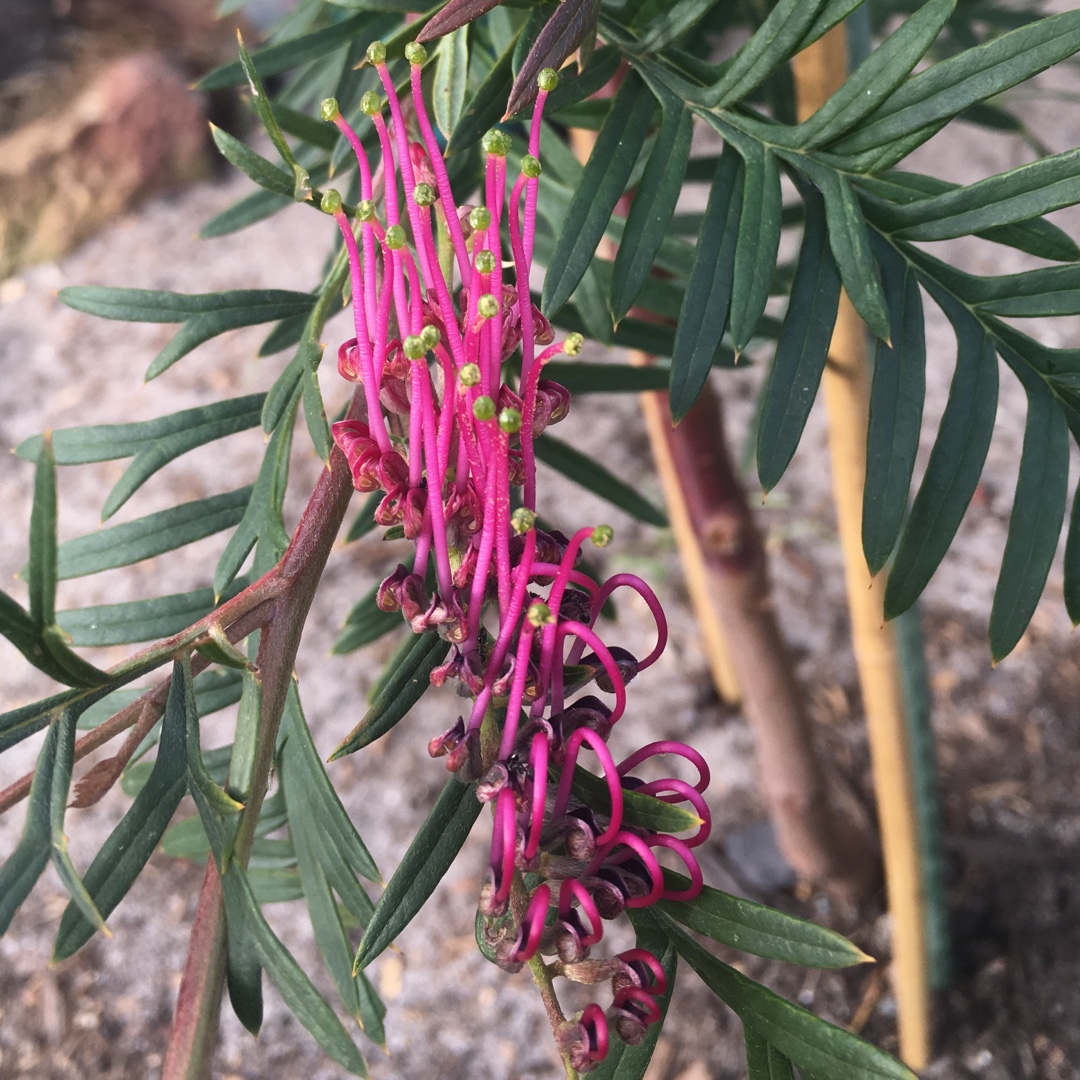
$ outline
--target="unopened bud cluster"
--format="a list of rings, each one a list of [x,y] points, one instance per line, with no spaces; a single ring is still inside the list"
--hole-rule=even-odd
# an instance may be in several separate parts
[[[626,709],[627,682],[659,657],[667,640],[666,621],[654,593],[640,578],[622,573],[599,583],[577,566],[583,544],[607,545],[613,537],[609,526],[584,527],[569,537],[539,524],[536,503],[535,439],[569,412],[569,393],[540,375],[549,358],[578,355],[584,341],[575,333],[561,341],[528,296],[538,189],[540,128],[545,99],[558,82],[554,70],[542,71],[527,151],[507,197],[507,159],[513,140],[494,130],[482,140],[486,161],[482,206],[458,208],[426,109],[420,79],[427,52],[416,42],[407,47],[417,139],[408,130],[381,42],[366,51],[387,95],[389,123],[375,94],[366,94],[360,108],[376,127],[385,179],[380,215],[374,196],[373,171],[362,142],[333,102],[324,103],[322,115],[340,128],[358,156],[361,198],[353,224],[332,192],[321,204],[338,222],[350,259],[355,337],[339,348],[339,373],[363,386],[368,421],[344,420],[332,428],[359,491],[383,491],[375,516],[380,525],[398,528],[417,545],[413,564],[401,566],[380,585],[377,602],[386,611],[400,610],[415,632],[436,631],[453,644],[449,659],[430,676],[435,685],[455,678],[474,703],[429,749],[494,808],[491,861],[481,892],[477,937],[484,954],[509,971],[547,955],[549,973],[592,985],[609,980],[614,994],[608,1009],[592,1004],[556,1031],[562,1052],[582,1072],[603,1060],[612,1035],[637,1043],[660,1014],[655,1000],[666,988],[657,958],[640,949],[597,960],[589,954],[603,936],[603,922],[630,908],[697,895],[702,879],[691,849],[708,836],[707,769],[699,754],[678,742],[654,742],[615,764],[607,739]],[[643,596],[657,623],[657,646],[642,660],[600,639],[595,623],[610,594],[624,586]],[[693,836],[681,838],[636,827],[623,812],[627,790],[686,805],[701,823]],[[631,771],[658,755],[679,757],[696,768],[696,779],[638,780]],[[607,794],[600,807],[581,784],[579,759],[585,750],[599,761]],[[668,888],[656,852],[667,849],[686,865],[690,889]],[[441,264],[434,228],[447,237],[452,264]],[[504,364],[520,355],[519,376],[504,382]],[[510,238],[509,254],[502,249],[504,223]]]

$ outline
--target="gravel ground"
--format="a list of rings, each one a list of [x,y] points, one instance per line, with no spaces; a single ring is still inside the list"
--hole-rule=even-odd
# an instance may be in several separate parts
[[[1080,678],[1057,565],[1028,635],[1008,661],[992,671],[984,636],[1020,452],[1025,410],[1021,388],[1007,375],[985,478],[952,552],[928,589],[924,606],[956,939],[956,982],[941,998],[936,1078],[1080,1077],[1078,1009],[1080,799],[1075,788],[1080,752],[1075,720]],[[132,212],[59,264],[38,266],[0,285],[0,443],[10,446],[48,427],[151,417],[213,399],[266,389],[288,356],[254,359],[262,330],[235,331],[204,346],[151,384],[141,374],[172,328],[96,321],[66,309],[55,298],[63,284],[92,283],[195,291],[262,286],[307,289],[314,284],[333,223],[299,207],[228,241],[196,241],[198,225],[246,191],[245,182],[206,183]],[[65,895],[50,869],[0,943],[0,1078],[153,1077],[160,1068],[201,869],[158,855],[109,923],[114,935],[51,969],[47,958]],[[478,956],[471,933],[477,883],[485,861],[486,829],[478,828],[428,907],[373,969],[388,1004],[388,1055],[367,1044],[375,1077],[554,1077],[559,1073],[542,1012],[524,974],[508,978]],[[672,644],[662,661],[636,682],[620,733],[627,747],[661,736],[693,740],[711,761],[714,838],[705,851],[706,879],[837,925],[875,955],[887,960],[889,930],[878,900],[856,913],[835,912],[824,897],[749,887],[746,868],[724,844],[761,820],[749,732],[741,716],[714,698],[669,534],[637,525],[547,472],[540,482],[545,513],[563,527],[608,519],[617,531],[605,565],[643,571],[657,588],[672,620]],[[817,409],[791,469],[760,516],[769,537],[778,606],[826,752],[868,798],[867,759],[859,694],[849,645],[827,471],[823,417]],[[445,778],[424,747],[457,706],[433,692],[407,721],[370,751],[331,766],[331,775],[380,866],[388,877]],[[331,661],[328,649],[349,605],[398,561],[400,548],[370,539],[333,553],[297,664],[307,715],[324,754],[354,725],[391,642]],[[687,977],[682,982],[650,1079],[738,1078],[743,1070],[737,1022]],[[839,1024],[859,1019],[867,1036],[892,1049],[895,1007],[885,979],[871,969],[822,976],[743,958],[743,969]],[[343,1074],[322,1055],[269,988],[264,1032],[256,1043],[226,1011],[215,1073],[227,1079],[293,1075],[329,1080]],[[170,464],[117,515],[118,522],[247,483],[262,448],[260,434],[248,431]],[[225,540],[218,536],[135,567],[61,585],[61,607],[135,598],[202,585]],[[633,399],[579,401],[560,433],[659,496]],[[963,180],[1026,160],[1020,143],[969,132],[928,145],[916,165]],[[0,473],[0,574],[10,579],[23,563],[32,469],[12,459]],[[104,495],[123,464],[61,470],[61,540],[94,530]],[[69,814],[68,830],[76,864],[84,867],[128,804],[116,789],[94,808]],[[929,325],[927,433],[941,416],[952,366],[953,340],[935,311]],[[0,640],[0,709],[35,699],[49,688]],[[270,920],[309,972],[318,970],[311,930],[300,905],[271,908]],[[741,439],[760,372],[750,370],[721,379],[735,441]],[[1031,114],[1055,149],[1076,145],[1080,117],[1063,124],[1048,101],[1035,101]],[[294,522],[319,467],[301,436],[287,511]],[[1021,262],[1005,249],[960,246],[952,253],[975,270],[1004,273]],[[0,788],[31,767],[40,741],[35,738],[0,757]],[[634,651],[650,633],[624,605],[618,639]],[[0,820],[0,858],[12,851],[22,822],[19,810]],[[1069,318],[1045,329],[1051,345],[1075,338],[1079,322]],[[207,742],[225,741],[225,723],[207,724]],[[331,399],[344,399],[329,370],[324,380]],[[113,664],[124,650],[103,650],[94,661]],[[338,322],[325,335],[333,343],[348,335]]]

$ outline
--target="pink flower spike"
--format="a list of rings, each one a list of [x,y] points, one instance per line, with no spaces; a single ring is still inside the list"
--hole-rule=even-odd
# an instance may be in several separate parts
[[[691,880],[690,888],[683,890],[664,889],[660,898],[672,901],[687,901],[695,899],[701,892],[703,887],[703,874],[697,861],[687,844],[677,838],[664,834],[651,836],[650,845],[663,847],[673,851],[682,859],[686,866]]]
[[[697,832],[691,837],[683,839],[687,847],[697,847],[707,839],[711,830],[711,815],[703,796],[689,784],[676,778],[669,778],[645,784],[634,790],[639,794],[649,795],[669,803],[690,802],[702,823]]]
[[[600,660],[612,684],[615,699],[615,706],[609,719],[611,725],[615,724],[624,713],[626,702],[626,688],[619,668],[607,647],[589,626],[574,620],[569,620],[560,624],[556,630],[559,641],[568,636],[575,636],[584,641],[595,653]]]
[[[563,554],[548,600],[549,606],[554,613],[558,614],[567,583],[567,578],[574,565],[578,554],[585,540],[593,534],[594,530],[587,527],[578,530],[570,540]],[[543,687],[550,683],[556,645],[556,625],[549,625],[544,628],[542,639],[542,651],[540,667],[540,682]],[[543,702],[540,698],[537,703],[542,710]],[[539,710],[534,705],[534,713],[539,715]]]
[[[616,865],[626,860],[630,855],[617,855],[612,859],[612,852],[621,845],[628,848],[642,860],[650,876],[651,886],[650,892],[643,897],[629,898],[626,902],[626,908],[647,907],[661,899],[664,891],[664,881],[662,867],[649,845],[658,843],[658,837],[651,837],[649,843],[635,834],[624,831],[617,834],[610,845],[600,851],[586,870],[586,874],[594,874],[599,867],[609,861]]]
[[[626,758],[618,767],[619,776],[623,776],[637,765],[650,757],[668,754],[682,757],[694,764],[698,770],[699,776],[694,788],[700,793],[704,792],[711,779],[709,767],[703,756],[696,750],[683,743],[672,740],[661,740],[645,745]]]
[[[515,795],[509,787],[503,787],[496,800],[491,855],[491,866],[495,875],[496,890],[494,899],[501,905],[509,898],[514,870],[517,833]]]
[[[574,770],[582,742],[587,742],[600,759],[611,800],[610,823],[607,829],[595,839],[601,850],[615,840],[621,827],[623,810],[623,792],[610,752],[602,738],[594,731],[584,726],[573,731],[566,744],[564,763],[552,814],[553,820],[561,818],[566,811],[572,786]]]
[[[568,576],[569,582],[582,587],[589,592],[591,600],[595,605],[595,599],[599,593],[599,587],[593,579],[583,572],[572,569]],[[532,580],[542,577],[553,577],[559,573],[561,567],[557,564],[538,562],[532,564],[527,577]],[[520,566],[515,571],[515,579],[519,576]]]
[[[649,951],[642,949],[634,949],[618,954],[618,958],[638,972],[642,968],[647,968],[652,976],[652,983],[648,986],[642,985],[641,988],[654,997],[661,996],[667,991],[667,977],[662,966],[657,958]]]
[[[530,765],[532,772],[531,814],[530,825],[524,855],[526,860],[532,860],[538,853],[544,819],[546,795],[548,780],[548,767],[549,747],[547,735],[541,730],[534,734],[530,750]]]
[[[534,527],[525,534],[525,549],[516,571],[509,609],[504,609],[500,614],[500,630],[489,666],[496,671],[500,670],[508,649],[513,632],[523,609],[526,588],[531,575],[532,558],[536,547],[536,532]]]
[[[603,583],[594,605],[597,614],[611,593],[620,587],[629,587],[638,593],[646,602],[655,620],[657,629],[657,642],[652,651],[643,659],[638,662],[638,671],[644,670],[657,660],[664,650],[668,639],[668,625],[662,606],[652,589],[638,576],[626,573],[621,573],[612,576]]]
[[[603,935],[602,919],[591,896],[585,887],[575,878],[565,878],[560,888],[558,912],[560,918],[566,918],[570,913],[573,899],[577,899],[582,910],[589,920],[589,932],[581,940],[580,945],[586,949],[599,942]]]
[[[525,915],[522,921],[518,941],[511,955],[511,961],[518,963],[526,963],[535,955],[544,930],[551,896],[550,887],[545,883],[541,883],[532,895]]]
[[[526,619],[519,637],[519,641],[515,656],[515,665],[498,756],[499,760],[505,761],[513,752],[529,666],[529,662],[534,626]],[[497,678],[497,669],[488,669],[494,671]]]
[[[339,111],[333,121],[351,145],[358,163],[361,179],[361,200],[372,200],[372,175],[366,151],[355,131]]]

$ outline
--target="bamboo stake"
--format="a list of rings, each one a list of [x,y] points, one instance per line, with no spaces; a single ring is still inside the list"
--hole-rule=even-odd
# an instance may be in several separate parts
[[[884,622],[883,601],[886,572],[871,579],[864,557],[861,539],[862,499],[865,478],[869,391],[867,331],[846,295],[842,295],[823,380],[836,503],[854,648],[866,714],[890,910],[893,928],[894,982],[897,999],[901,1058],[914,1069],[925,1068],[930,1056],[928,961],[917,823],[901,677],[893,628]],[[809,117],[845,81],[848,69],[846,30],[842,23],[793,59],[799,121]]]

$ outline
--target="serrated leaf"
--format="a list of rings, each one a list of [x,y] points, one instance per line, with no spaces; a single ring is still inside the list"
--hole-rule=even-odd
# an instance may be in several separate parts
[[[660,527],[667,527],[669,521],[661,510],[639,493],[637,489],[617,477],[593,459],[567,444],[545,433],[534,441],[536,459],[557,470],[578,484],[639,520]]]
[[[661,901],[656,907],[678,922],[705,935],[718,942],[751,954],[807,967],[837,969],[864,963],[872,959],[837,932],[761,904],[705,886],[699,896],[689,901]],[[669,888],[682,890],[689,887],[689,878],[665,869],[665,881]]]
[[[672,358],[669,399],[672,416],[676,423],[684,417],[697,398],[713,365],[714,357],[727,325],[734,277],[734,258],[746,171],[742,159],[732,147],[725,145],[715,173],[695,252],[695,259],[676,333]]]
[[[855,309],[871,331],[880,339],[887,340],[889,335],[889,317],[861,206],[847,179],[833,168],[821,165],[808,156],[795,156],[779,150],[779,155],[802,171],[821,193],[824,199],[829,244],[844,287]]]
[[[937,240],[957,237],[1034,218],[1080,201],[1080,150],[1073,150],[1039,160],[944,194],[920,200],[892,210],[888,215],[890,228],[896,238],[908,240]]]
[[[998,400],[998,375],[996,354],[983,329],[964,307],[935,290],[933,294],[951,321],[957,336],[957,361],[949,395],[928,464],[905,527],[889,575],[884,598],[885,617],[892,619],[907,609],[921,593],[949,547],[977,486],[992,435]]]
[[[764,312],[777,260],[781,229],[781,192],[779,172],[775,155],[748,139],[750,153],[744,153],[744,175],[741,205],[735,245],[733,278],[729,316],[730,334],[736,353],[741,353],[749,343]]]
[[[744,1027],[744,1034],[748,1075],[747,1080],[794,1080],[793,1070],[791,1060],[781,1053],[751,1027]]]
[[[804,196],[807,202],[806,227],[789,303],[772,366],[763,394],[757,441],[758,472],[764,490],[769,491],[779,482],[798,445],[824,369],[839,301],[840,279],[827,243],[825,217],[820,198],[809,191]]]
[[[827,1077],[831,1080],[915,1080],[914,1075],[900,1062],[858,1037],[819,1018],[773,993],[711,955],[682,931],[663,913],[656,913],[660,926],[671,936],[679,953],[696,971],[708,987],[739,1015],[745,1025],[783,1053],[803,1072],[813,1077]]]
[[[914,271],[892,247],[883,243],[876,245],[885,293],[889,304],[892,346],[877,340],[870,397],[866,469],[862,518],[863,551],[871,574],[876,574],[885,564],[897,541],[907,508],[909,488],[917,454],[925,390],[926,350],[924,320],[918,281]]]
[[[421,827],[383,893],[367,926],[352,968],[358,972],[376,959],[411,921],[440,882],[462,846],[482,808],[472,785],[463,784],[455,777],[450,777],[431,812]]]
[[[178,548],[234,526],[240,521],[251,497],[251,485],[231,492],[187,503],[65,542],[59,548],[58,567],[60,580],[65,580],[96,573],[108,569],[132,564]]]
[[[27,812],[21,839],[17,847],[0,869],[0,935],[6,933],[15,914],[48,864],[50,856],[50,799],[60,728],[58,720],[52,726],[45,739],[38,757],[30,791]]]
[[[603,236],[616,205],[623,193],[639,155],[656,105],[656,100],[641,78],[632,73],[627,76],[614,101],[611,112],[600,133],[566,213],[543,287],[542,308],[549,318],[568,301],[581,281]],[[559,10],[570,5],[571,0],[565,0]]]
[[[866,117],[879,107],[907,77],[929,49],[952,13],[957,0],[928,0],[907,17],[893,33],[859,65],[815,113],[795,129],[797,145],[807,148],[825,145],[854,128]]]
[[[596,1080],[643,1080],[653,1056],[667,1013],[675,984],[678,966],[678,955],[672,942],[658,927],[650,912],[645,909],[632,909],[627,912],[636,932],[636,947],[651,952],[659,961],[667,979],[667,989],[653,1000],[661,1012],[659,1019],[647,1027],[643,1041],[635,1046],[630,1046],[620,1039],[613,1038],[607,1056],[590,1075]]]
[[[926,140],[958,113],[976,103],[994,96],[1075,53],[1080,47],[1080,11],[1070,11],[1043,19],[990,40],[986,43],[934,64],[911,79],[891,96],[866,123],[830,148],[833,153],[851,155],[897,142],[906,136],[917,135],[919,143]],[[909,144],[904,146],[905,154],[914,147]]]
[[[98,911],[106,919],[127,893],[157,846],[186,789],[186,733],[183,712],[179,709],[171,686],[156,758],[148,780],[120,822],[110,834],[87,870],[83,882]],[[95,928],[73,902],[67,908],[62,916],[53,951],[54,963],[72,955],[93,936]]]
[[[679,805],[666,802],[653,796],[642,794],[628,788],[623,790],[623,821],[627,824],[656,833],[675,833],[700,827],[703,821],[693,812]],[[577,798],[599,813],[610,817],[611,807],[610,793],[606,780],[576,765],[571,789]]]
[[[455,131],[463,112],[467,88],[469,60],[468,29],[463,27],[442,38],[438,48],[434,81],[432,85],[432,102],[437,125],[447,140]]]
[[[1068,429],[1063,411],[1046,384],[1031,375],[1027,380],[1028,412],[1019,472],[1007,539],[990,618],[989,632],[992,658],[997,663],[1011,652],[1026,629],[1042,593],[1056,549],[1065,510],[1069,460]]]
[[[384,612],[378,607],[376,600],[380,585],[375,585],[348,612],[342,629],[331,649],[332,654],[339,655],[350,652],[379,639],[392,631],[401,627],[403,622],[400,612]]]
[[[430,686],[430,673],[445,657],[451,645],[436,634],[428,633],[416,636],[407,652],[402,652],[401,661],[363,718],[331,754],[329,760],[334,761],[369,744],[388,732],[403,718]]]
[[[650,276],[654,259],[667,231],[682,187],[685,167],[689,157],[693,124],[690,110],[664,89],[660,99],[663,109],[661,125],[646,167],[628,213],[622,240],[614,260],[611,285],[611,305],[614,319],[617,324],[634,304]]]

